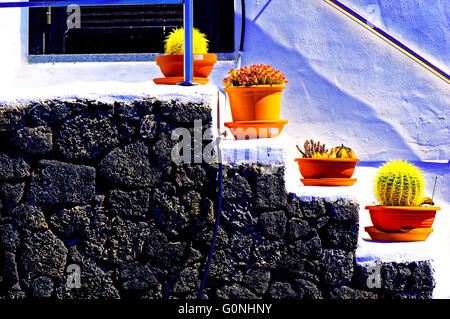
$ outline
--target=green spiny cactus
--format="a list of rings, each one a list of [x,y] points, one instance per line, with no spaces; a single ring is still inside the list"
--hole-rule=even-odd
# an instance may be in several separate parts
[[[424,181],[421,173],[414,165],[401,161],[395,161],[384,164],[379,170],[375,182],[375,194],[377,199],[382,206],[419,206],[423,203]]]

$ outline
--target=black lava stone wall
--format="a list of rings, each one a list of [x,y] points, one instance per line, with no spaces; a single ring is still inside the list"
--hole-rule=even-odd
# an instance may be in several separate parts
[[[39,298],[67,299],[72,298],[195,298],[199,290],[212,238],[218,199],[218,164],[174,164],[170,156],[174,143],[170,134],[176,127],[185,127],[192,131],[195,118],[202,120],[204,130],[212,125],[211,111],[208,105],[141,99],[128,102],[106,103],[88,100],[60,100],[38,101],[22,107],[2,106],[0,113],[0,299]],[[283,166],[271,175],[265,167],[248,165],[228,166],[224,167],[223,196],[223,213],[208,279],[203,298],[284,298],[309,299],[326,298],[429,298],[434,286],[431,267],[427,261],[404,264],[380,263],[382,284],[379,288],[369,289],[366,282],[370,274],[366,268],[356,265],[354,256],[358,235],[358,204],[351,201],[328,202],[319,198],[312,201],[301,201],[296,195],[285,192]],[[68,286],[68,265],[78,265],[81,276],[81,288]]]

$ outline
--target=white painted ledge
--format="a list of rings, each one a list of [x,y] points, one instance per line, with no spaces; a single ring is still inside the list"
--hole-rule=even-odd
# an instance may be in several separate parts
[[[154,97],[165,101],[170,100],[178,100],[182,102],[199,103],[204,103],[210,105],[214,113],[217,109],[217,104],[218,88],[213,85],[198,85],[189,87],[173,85],[157,85],[151,80],[143,82],[130,82],[108,81],[90,82],[80,81],[70,82],[58,85],[43,87],[34,87],[26,88],[20,87],[2,88],[0,91],[0,105],[15,105],[19,106],[27,103],[31,101],[52,99],[56,98],[67,99],[94,99],[107,102],[122,101],[126,101],[141,98],[149,98]]]
[[[223,139],[220,144],[220,148],[222,152],[223,163],[234,165],[244,163],[251,164],[274,165],[280,165],[285,164],[287,156],[286,153],[286,146],[289,142],[289,138],[282,132],[278,138],[239,140],[235,140],[230,133],[227,138]]]

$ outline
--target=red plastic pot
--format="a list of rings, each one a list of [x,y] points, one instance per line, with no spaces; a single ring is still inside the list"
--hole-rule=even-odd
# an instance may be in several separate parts
[[[298,158],[294,160],[298,163],[301,175],[306,179],[311,178],[351,178],[354,172],[356,164],[360,159],[348,158],[318,159],[306,158]]]
[[[431,228],[435,218],[436,211],[441,209],[437,206],[431,207],[416,207],[394,206],[366,206],[365,208],[369,211],[372,222],[376,229],[386,232],[401,232],[407,229],[416,228]]]

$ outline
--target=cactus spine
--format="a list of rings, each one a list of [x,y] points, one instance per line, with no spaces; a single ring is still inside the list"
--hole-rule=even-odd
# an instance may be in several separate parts
[[[401,161],[395,161],[384,164],[379,170],[375,182],[375,194],[377,199],[382,206],[420,206],[423,201],[424,181],[421,173],[414,165]]]

